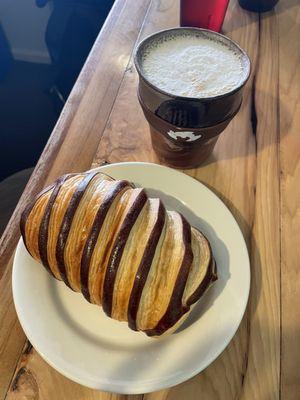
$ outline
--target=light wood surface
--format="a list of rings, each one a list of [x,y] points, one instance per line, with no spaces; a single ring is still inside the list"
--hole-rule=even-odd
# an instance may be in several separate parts
[[[22,198],[0,244],[0,399],[84,400],[133,399],[162,400],[278,400],[298,400],[300,396],[300,315],[297,301],[300,295],[299,259],[300,219],[299,215],[300,193],[298,189],[300,177],[300,45],[300,3],[295,0],[282,0],[273,12],[260,15],[243,10],[232,0],[223,27],[224,33],[236,40],[249,53],[252,63],[252,74],[246,88],[243,105],[239,113],[221,136],[212,156],[204,166],[185,172],[207,185],[227,204],[241,227],[250,252],[252,279],[250,298],[246,314],[236,335],[225,351],[205,371],[181,385],[155,393],[135,396],[128,396],[92,391],[72,382],[47,365],[26,340],[18,323],[13,306],[10,286],[11,259],[18,236],[18,221],[20,212],[30,197],[49,181],[66,171],[80,171],[105,161],[114,162],[130,160],[158,162],[151,147],[147,124],[139,107],[136,96],[137,76],[132,63],[131,53],[136,41],[157,30],[178,25],[179,0],[126,1],[117,0],[104,28],[100,35]]]
[[[280,144],[280,159],[279,163],[281,171],[281,206],[280,210],[281,220],[281,339],[282,346],[281,353],[281,399],[296,400],[300,398],[300,345],[300,312],[294,299],[300,298],[300,248],[299,244],[300,230],[300,192],[299,188],[300,176],[300,60],[300,48],[299,44],[300,32],[300,7],[296,6],[296,2],[289,2],[295,6],[285,7],[284,3],[280,4],[278,18],[279,46],[279,100],[278,104],[280,123],[278,132]]]

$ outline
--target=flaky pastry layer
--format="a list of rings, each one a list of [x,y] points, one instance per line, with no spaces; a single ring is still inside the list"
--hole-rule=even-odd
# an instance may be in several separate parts
[[[157,337],[173,332],[185,319],[193,306],[203,295],[217,277],[216,266],[209,243],[202,233],[188,223],[182,215],[174,211],[167,211],[159,198],[149,198],[144,189],[135,187],[130,182],[123,180],[115,180],[95,169],[84,173],[64,175],[52,185],[42,191],[24,211],[21,220],[21,230],[24,242],[29,253],[37,260],[43,264],[47,271],[57,279],[61,280],[74,291],[81,292],[89,302],[100,305],[108,316],[121,321],[126,321],[131,329],[142,331],[148,335]]]

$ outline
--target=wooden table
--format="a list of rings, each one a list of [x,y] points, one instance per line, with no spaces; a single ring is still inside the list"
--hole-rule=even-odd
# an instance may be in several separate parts
[[[252,75],[246,89],[242,109],[219,139],[212,157],[205,166],[185,172],[203,182],[222,198],[238,221],[247,242],[251,259],[252,281],[250,298],[246,314],[236,335],[228,347],[218,359],[202,373],[177,387],[143,396],[124,396],[98,392],[85,388],[66,379],[45,363],[28,342],[18,322],[12,301],[11,286],[12,257],[19,234],[18,225],[20,213],[27,201],[47,183],[65,172],[85,170],[104,161],[115,162],[131,160],[158,162],[151,148],[147,125],[136,98],[137,75],[133,67],[132,52],[135,45],[144,36],[161,29],[178,25],[179,0],[117,0],[99,36],[3,237],[0,246],[0,399],[82,400],[105,399],[188,400],[192,399],[211,400],[300,400],[300,313],[299,309],[300,287],[300,155],[300,5],[298,0],[281,0],[275,11],[262,15],[245,12],[232,0],[224,24],[224,32],[246,49],[252,61]]]

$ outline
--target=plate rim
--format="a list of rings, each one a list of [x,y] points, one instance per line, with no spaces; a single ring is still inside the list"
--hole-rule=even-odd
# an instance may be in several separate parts
[[[174,378],[168,378],[162,381],[151,383],[140,383],[132,381],[126,384],[115,381],[107,382],[107,378],[98,377],[97,381],[90,379],[89,382],[83,378],[73,375],[61,366],[56,364],[42,351],[39,348],[26,328],[23,320],[22,315],[16,300],[16,279],[16,260],[21,252],[21,247],[23,240],[21,236],[19,239],[13,261],[12,278],[12,291],[14,304],[20,324],[27,338],[41,357],[53,368],[61,374],[69,379],[86,387],[97,390],[129,395],[147,393],[168,388],[184,382],[193,377],[204,370],[222,354],[234,337],[244,317],[249,298],[251,283],[251,274],[249,253],[244,236],[234,216],[225,203],[209,188],[203,183],[179,170],[155,163],[134,161],[111,163],[102,165],[91,169],[98,169],[103,172],[111,167],[117,166],[117,167],[137,165],[153,168],[157,168],[166,170],[175,175],[179,174],[193,184],[200,184],[205,191],[209,192],[222,207],[228,212],[237,228],[242,240],[245,256],[245,278],[246,292],[241,305],[241,313],[235,324],[232,335],[224,340],[218,351],[214,351],[208,358],[204,366],[199,364],[201,367],[194,368],[192,372],[182,373]]]

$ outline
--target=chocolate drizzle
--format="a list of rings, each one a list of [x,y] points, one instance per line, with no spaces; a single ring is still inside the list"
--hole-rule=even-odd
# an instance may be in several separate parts
[[[190,308],[182,305],[182,299],[185,287],[190,270],[193,260],[193,254],[191,244],[191,228],[189,224],[181,214],[183,234],[183,240],[185,248],[184,256],[179,270],[169,304],[165,313],[158,323],[155,328],[143,331],[149,336],[157,336],[162,334],[174,325]]]
[[[198,287],[194,292],[188,299],[187,302],[187,306],[191,306],[192,304],[196,303],[208,288],[211,282],[217,280],[216,265],[214,258],[212,256],[208,267],[205,275],[202,281]]]
[[[105,275],[103,289],[103,297],[102,306],[105,313],[109,316],[111,316],[112,310],[112,306],[114,286],[116,275],[127,240],[129,236],[130,232],[147,200],[147,195],[143,189],[138,195],[134,202],[130,208],[123,222],[118,235],[115,241],[110,257]]]
[[[20,224],[20,229],[23,240],[23,241],[28,252],[31,254],[26,243],[26,236],[25,231],[26,227],[26,223],[29,216],[36,203],[42,196],[43,195],[52,189],[55,185],[55,183],[53,183],[45,188],[28,204],[25,208],[21,215]]]
[[[90,265],[93,252],[98,239],[99,234],[105,219],[110,207],[117,196],[123,190],[127,187],[131,187],[128,181],[123,180],[121,181],[117,181],[108,192],[100,206],[97,212],[90,232],[85,244],[85,246],[82,254],[80,275],[81,279],[81,291],[85,298],[90,302],[89,283],[89,277]]]
[[[212,278],[212,282],[216,282],[214,281],[218,280],[218,276],[217,265],[215,260],[212,255],[213,261],[213,271]]]
[[[73,194],[66,211],[62,222],[58,236],[56,248],[56,258],[58,267],[61,277],[67,286],[71,288],[67,275],[66,270],[64,259],[64,253],[65,247],[70,230],[71,226],[75,213],[86,190],[89,184],[92,180],[99,172],[94,171],[86,175],[80,183]]]
[[[57,180],[49,199],[40,224],[38,239],[38,245],[40,257],[42,263],[46,270],[50,273],[55,277],[55,276],[50,267],[48,260],[47,248],[48,242],[48,231],[50,218],[52,209],[60,189],[63,184],[71,175],[64,175]]]
[[[148,275],[150,269],[152,264],[156,249],[158,243],[165,223],[166,214],[166,210],[161,201],[159,201],[159,206],[157,218],[149,238],[146,246],[139,266],[137,270],[129,300],[127,317],[129,326],[132,330],[137,330],[136,319],[141,297],[143,289],[145,285]]]

